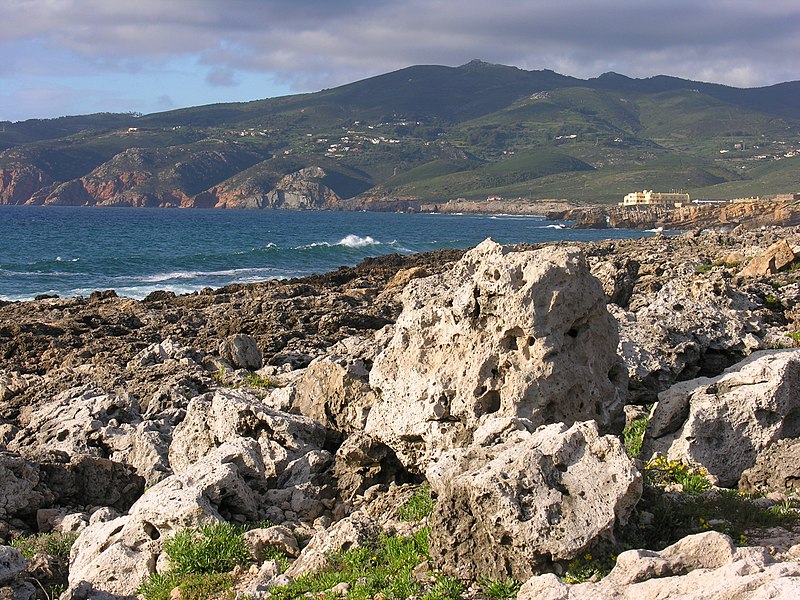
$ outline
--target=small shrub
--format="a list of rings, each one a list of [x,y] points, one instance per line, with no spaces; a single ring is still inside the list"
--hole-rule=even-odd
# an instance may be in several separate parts
[[[164,552],[168,555],[173,569],[181,573],[219,573],[226,572],[249,560],[249,553],[244,542],[243,534],[246,528],[222,522],[196,528],[188,528],[181,531],[164,543]]]
[[[644,464],[644,476],[647,483],[653,486],[662,488],[672,484],[680,484],[683,491],[689,494],[697,494],[711,489],[711,484],[707,477],[707,472],[700,468],[693,468],[679,461],[670,461],[662,456],[658,456]]]
[[[30,559],[36,554],[46,554],[55,558],[66,561],[69,559],[70,549],[79,535],[76,533],[64,533],[55,531],[50,533],[42,533],[30,536],[23,536],[12,540],[10,545],[20,551],[26,559]]]
[[[574,584],[602,578],[609,573],[615,564],[616,557],[605,555],[596,557],[588,553],[577,557],[568,563],[563,579],[568,583]]]
[[[782,310],[783,306],[779,298],[772,294],[767,294],[764,299],[764,306],[770,310],[775,311]]]
[[[695,266],[695,272],[699,274],[704,274],[709,272],[716,266],[710,263],[706,263],[704,264],[700,264]]]
[[[458,600],[461,594],[464,590],[463,584],[458,580],[452,577],[447,576],[443,576],[438,578],[430,590],[422,596],[422,600]]]
[[[435,505],[435,501],[432,497],[429,483],[424,483],[409,499],[409,500],[398,509],[397,513],[401,520],[406,521],[421,521],[430,515]]]
[[[484,579],[477,580],[485,595],[489,598],[495,600],[510,600],[515,598],[521,586],[518,582],[510,578],[500,579]]]
[[[170,569],[164,573],[155,573],[138,588],[137,593],[142,595],[146,600],[168,600],[171,590],[177,587],[181,590],[183,600],[200,600],[210,598],[232,587],[233,579],[226,573],[238,565],[249,562],[249,553],[244,542],[243,534],[246,528],[228,523],[215,523],[215,524],[181,530],[172,537],[164,542],[164,551],[170,559]]]
[[[623,431],[623,439],[625,451],[630,458],[635,458],[640,454],[644,435],[648,422],[647,416],[642,418],[633,420]]]
[[[270,389],[274,388],[279,387],[279,384],[273,380],[268,378],[265,378],[255,373],[252,373],[244,377],[244,379],[247,385],[254,388],[263,389]]]
[[[800,330],[796,331],[793,331],[786,334],[787,336],[793,340],[796,344],[800,344]]]

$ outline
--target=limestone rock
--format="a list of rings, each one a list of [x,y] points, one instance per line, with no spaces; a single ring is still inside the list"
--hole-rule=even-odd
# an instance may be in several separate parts
[[[469,444],[474,431],[486,417],[517,416],[529,419],[535,424],[595,419],[603,432],[620,430],[623,423],[622,407],[625,385],[624,375],[615,352],[618,339],[615,324],[605,308],[605,298],[600,284],[590,273],[582,253],[574,247],[550,247],[535,251],[514,252],[488,239],[467,253],[449,272],[409,282],[403,293],[403,310],[395,325],[393,337],[370,370],[370,383],[381,396],[370,412],[365,431],[392,447],[406,466],[422,470],[445,449]]]
[[[240,390],[218,390],[193,399],[189,404],[185,419],[175,430],[169,452],[170,464],[175,472],[181,472],[226,441],[249,438],[256,440],[260,447],[261,458],[265,463],[266,477],[276,477],[284,472],[289,464],[306,453],[324,447],[326,434],[323,427],[307,418],[274,410],[261,403],[257,397]]]
[[[758,351],[747,359],[725,371],[723,375],[713,378],[702,378],[679,383],[660,395],[647,429],[643,449],[646,456],[661,452],[671,460],[682,460],[705,469],[718,485],[729,487],[736,485],[744,471],[754,465],[759,454],[779,439],[800,437],[800,349]]]
[[[598,583],[567,584],[551,574],[533,577],[524,584],[517,596],[518,600],[640,600],[646,598],[680,598],[684,600],[729,600],[733,598],[766,599],[792,599],[800,595],[800,564],[794,562],[780,563],[775,561],[764,548],[747,547],[735,548],[728,536],[715,532],[707,532],[687,537],[660,552],[632,550],[620,554],[616,565],[609,575]]]
[[[263,563],[265,556],[265,550],[270,549],[276,550],[282,552],[288,556],[293,558],[299,556],[300,550],[296,539],[288,528],[281,526],[272,526],[274,527],[253,529],[244,533],[244,539],[252,557],[257,563]]]
[[[294,578],[306,573],[317,573],[328,565],[328,558],[331,553],[357,548],[375,539],[380,533],[381,529],[373,519],[361,513],[357,512],[339,521],[330,528],[317,533],[303,550],[298,559],[286,570],[286,575]]]
[[[235,334],[224,339],[219,346],[219,353],[222,359],[226,361],[235,368],[240,369],[246,369],[252,371],[260,369],[262,365],[262,355],[259,349],[256,341],[252,336],[243,334]]]
[[[772,245],[764,252],[753,258],[738,274],[739,277],[755,277],[766,276],[774,274],[790,265],[796,258],[792,249],[784,239]]]
[[[434,563],[446,573],[463,579],[512,577],[519,580],[553,568],[553,561],[570,560],[602,539],[612,539],[615,523],[624,524],[641,495],[643,481],[615,436],[600,436],[595,422],[574,423],[571,427],[561,424],[544,425],[531,434],[523,423],[510,419],[497,419],[475,433],[482,445],[448,451],[426,472],[431,487],[438,497],[431,524],[430,551]]]
[[[363,360],[332,357],[325,357],[311,363],[295,385],[295,394],[291,410],[306,416],[322,424],[328,428],[344,432],[362,431],[366,423],[368,413],[375,400],[375,395],[368,383],[368,371]]]
[[[348,437],[336,452],[334,471],[341,499],[349,500],[361,494],[374,485],[388,484],[395,481],[405,479],[406,472],[391,448],[377,440],[363,433],[355,433]]]
[[[743,472],[738,485],[739,490],[749,493],[774,490],[779,491],[789,491],[800,489],[800,439],[781,439],[769,446],[757,455],[755,464]]]
[[[259,500],[247,482],[263,477],[263,465],[260,461],[258,445],[253,441],[240,441],[224,444],[181,473],[171,476],[146,492],[131,508],[127,515],[107,521],[92,521],[75,542],[71,551],[69,582],[72,590],[85,581],[103,592],[131,596],[140,584],[154,571],[165,538],[184,528],[238,517],[247,520],[256,520],[259,516]]]
[[[54,499],[53,494],[42,481],[41,473],[37,465],[11,452],[0,452],[0,504],[0,519],[8,519],[23,515],[35,514],[38,509],[51,503]]]
[[[746,295],[732,288],[728,280],[717,274],[699,277],[692,273],[679,273],[647,297],[647,305],[634,311],[627,311],[613,305],[608,306],[619,325],[619,351],[627,368],[630,381],[631,401],[644,404],[655,401],[657,394],[669,388],[673,383],[707,373],[716,375],[759,347],[767,329],[755,311],[757,305]]]

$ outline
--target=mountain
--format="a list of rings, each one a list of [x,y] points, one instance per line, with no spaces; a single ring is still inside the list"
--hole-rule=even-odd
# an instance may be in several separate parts
[[[272,208],[403,208],[423,202],[441,203],[456,198],[479,200],[489,197],[615,202],[636,189],[685,190],[695,197],[713,198],[800,192],[800,81],[749,90],[664,76],[636,79],[611,72],[585,81],[546,70],[530,71],[475,60],[461,67],[415,66],[320,92],[241,103],[218,104],[145,115],[107,113],[0,124],[0,204],[97,205]]]

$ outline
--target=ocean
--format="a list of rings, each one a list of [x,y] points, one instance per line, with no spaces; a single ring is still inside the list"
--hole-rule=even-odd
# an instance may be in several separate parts
[[[393,253],[407,254],[443,248],[468,248],[490,237],[501,243],[533,243],[559,240],[582,241],[601,239],[643,237],[654,233],[635,230],[572,230],[565,223],[534,216],[413,214],[356,212],[256,211],[0,206],[0,300],[32,300],[36,295],[88,296],[92,291],[114,289],[118,295],[141,299],[154,290],[168,290],[179,294],[231,284],[302,276],[354,265],[367,257]]]

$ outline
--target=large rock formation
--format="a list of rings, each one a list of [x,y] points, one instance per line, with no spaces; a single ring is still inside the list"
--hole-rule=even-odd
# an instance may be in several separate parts
[[[539,572],[551,570],[554,562],[570,560],[603,539],[611,540],[615,523],[625,524],[642,491],[642,480],[616,436],[600,436],[594,422],[577,423],[568,428],[565,424],[546,425],[531,433],[530,423],[517,419],[497,419],[486,422],[475,434],[476,445],[446,452],[426,473],[438,501],[432,517],[430,551],[434,562],[445,572],[463,579],[512,577],[521,581]]]
[[[682,460],[705,469],[717,484],[728,487],[736,485],[745,470],[753,466],[759,454],[776,441],[785,438],[797,438],[800,434],[800,349],[759,351],[716,378],[702,378],[679,383],[660,395],[647,428],[644,443],[644,454],[662,453],[672,460]]]
[[[405,465],[421,470],[444,450],[470,444],[473,431],[487,418],[510,416],[527,418],[536,425],[594,419],[602,431],[621,431],[625,376],[615,352],[618,338],[615,325],[605,307],[604,293],[577,247],[553,247],[518,253],[488,240],[468,252],[449,272],[411,281],[403,293],[403,309],[387,348],[377,357],[370,373],[370,383],[381,396],[369,414],[366,431],[394,448]]]

